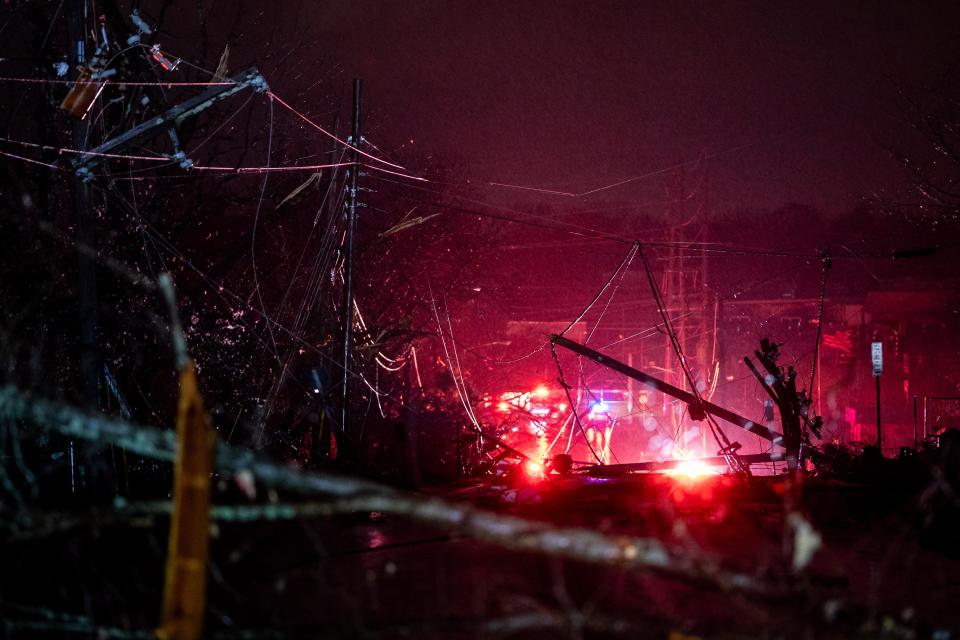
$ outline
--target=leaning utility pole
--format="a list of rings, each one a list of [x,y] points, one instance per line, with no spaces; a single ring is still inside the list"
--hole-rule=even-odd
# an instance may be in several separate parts
[[[220,102],[250,87],[258,93],[266,93],[269,89],[268,84],[257,68],[253,66],[229,78],[222,84],[211,88],[178,104],[130,129],[107,140],[98,146],[89,150],[91,155],[81,155],[71,160],[77,175],[86,180],[91,180],[95,177],[91,171],[105,161],[109,154],[122,152],[132,146],[143,143],[156,136],[162,129],[166,131],[174,145],[174,153],[170,155],[170,159],[177,162],[182,169],[190,169],[193,163],[179,147],[180,138],[175,131],[185,123]]]
[[[353,283],[353,248],[355,231],[358,188],[359,158],[361,108],[362,80],[354,78],[353,87],[352,133],[350,140],[352,146],[351,157],[349,203],[347,213],[343,273],[343,331],[341,421],[340,430],[345,437],[348,432],[350,396],[351,344],[354,318]],[[338,457],[342,450],[338,449]]]

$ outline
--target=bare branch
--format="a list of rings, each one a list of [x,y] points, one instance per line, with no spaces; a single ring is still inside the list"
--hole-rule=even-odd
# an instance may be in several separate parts
[[[265,485],[305,495],[332,496],[335,501],[315,506],[318,515],[378,511],[407,517],[437,527],[456,530],[483,541],[516,551],[526,551],[592,563],[644,570],[655,570],[682,578],[708,582],[724,589],[773,592],[773,586],[752,576],[725,570],[715,558],[690,549],[671,547],[654,538],[607,535],[583,528],[557,528],[548,524],[482,510],[463,503],[401,491],[370,481],[324,473],[307,473],[293,467],[270,462],[246,450],[219,443],[215,463],[220,470],[251,473]],[[161,431],[110,418],[88,414],[69,406],[34,398],[15,387],[0,387],[0,417],[26,421],[71,436],[102,444],[114,444],[137,454],[167,460],[174,459],[175,439],[173,431]]]

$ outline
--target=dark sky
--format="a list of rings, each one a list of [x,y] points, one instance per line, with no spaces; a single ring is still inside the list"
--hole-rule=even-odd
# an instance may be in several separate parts
[[[706,156],[710,206],[717,212],[803,202],[833,213],[850,209],[861,196],[901,187],[902,174],[882,148],[903,143],[906,132],[895,91],[899,83],[911,91],[940,78],[960,51],[956,29],[960,6],[955,3],[826,2],[455,2],[431,1],[310,3],[304,28],[317,33],[337,65],[345,97],[352,77],[365,79],[370,138],[391,151],[412,140],[422,164],[453,165],[466,178],[581,192]],[[639,212],[655,214],[671,178],[663,173],[577,200],[577,204],[636,203]],[[485,198],[510,202],[524,196],[519,192],[487,188],[476,193]]]

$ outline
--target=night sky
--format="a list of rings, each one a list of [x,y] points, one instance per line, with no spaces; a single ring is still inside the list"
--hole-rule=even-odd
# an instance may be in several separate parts
[[[304,10],[306,28],[320,36],[346,86],[353,76],[365,79],[370,139],[390,150],[415,148],[424,163],[456,164],[474,184],[495,181],[578,193],[707,157],[711,208],[718,213],[739,208],[765,209],[791,203],[810,204],[828,213],[847,211],[864,196],[899,193],[905,186],[904,174],[885,149],[910,147],[910,136],[897,90],[914,91],[957,78],[947,75],[960,47],[954,27],[960,14],[957,3],[546,2],[482,3],[420,1],[327,3]],[[668,174],[662,173],[580,199],[577,205],[630,202],[634,210],[655,216],[661,209]],[[522,192],[487,188],[484,197],[519,202]]]

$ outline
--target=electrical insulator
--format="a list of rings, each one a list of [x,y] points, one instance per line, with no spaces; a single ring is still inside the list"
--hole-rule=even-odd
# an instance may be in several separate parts
[[[83,118],[97,95],[99,86],[98,83],[91,81],[91,71],[87,66],[78,67],[78,76],[76,81],[62,101],[61,108],[71,115],[77,118]]]
[[[166,71],[173,71],[179,64],[181,59],[172,60],[165,55],[161,50],[159,44],[155,44],[150,48],[152,58]]]

